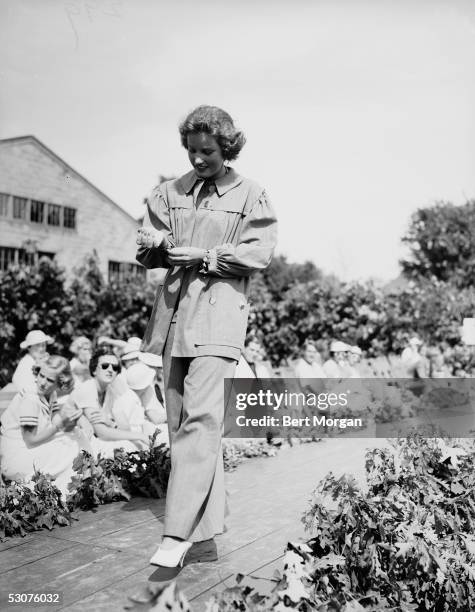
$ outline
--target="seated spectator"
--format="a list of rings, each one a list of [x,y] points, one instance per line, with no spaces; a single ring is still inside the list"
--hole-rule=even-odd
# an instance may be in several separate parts
[[[272,376],[262,359],[264,353],[264,349],[260,343],[254,336],[250,338],[246,339],[243,352],[236,368],[235,378],[271,378]]]
[[[53,343],[53,339],[40,330],[32,330],[27,335],[24,341],[20,344],[20,348],[27,351],[25,355],[20,360],[16,368],[12,378],[12,382],[18,391],[25,390],[36,394],[37,389],[35,376],[33,372],[34,367],[41,364],[48,356],[46,349],[47,344]]]
[[[358,364],[361,360],[362,352],[360,348],[356,345],[350,347],[348,355],[348,364],[346,368],[346,376],[350,378],[360,378],[361,375],[358,369]]]
[[[125,389],[114,390],[113,384],[121,370],[120,360],[110,350],[107,346],[100,346],[93,352],[90,363],[90,373],[92,378],[81,385],[71,394],[69,402],[81,409],[92,426],[94,433],[91,444],[95,454],[112,457],[114,449],[121,448],[127,451],[133,451],[147,446],[149,441],[147,436],[141,431],[133,430],[131,423],[124,419],[124,406],[129,402],[134,403],[133,391]]]
[[[143,352],[140,350],[142,341],[137,337],[130,337],[125,345],[121,350],[121,360],[123,365],[126,369],[135,364],[141,362],[152,368],[162,367],[162,360],[161,356],[147,352]]]
[[[306,393],[311,393],[318,394],[324,392],[326,385],[321,379],[326,379],[327,377],[322,367],[319,362],[319,354],[313,341],[309,340],[303,345],[302,356],[296,363],[294,369],[294,376],[299,379],[300,389]],[[306,409],[304,404],[300,405],[300,401],[296,407],[297,410],[293,416],[302,416],[306,415],[311,416],[311,411]],[[299,410],[303,414],[298,414]]]
[[[125,370],[138,363],[142,363],[153,369],[155,373],[155,379],[153,385],[158,400],[163,407],[164,403],[164,390],[162,386],[163,382],[163,365],[161,356],[152,353],[140,351],[142,340],[137,337],[132,337],[127,340],[126,346],[122,349],[121,362]],[[114,388],[118,387],[126,383],[126,372],[121,372],[114,384]]]
[[[315,344],[309,340],[304,343],[301,357],[297,362],[295,366],[295,376],[302,379],[309,378],[307,379],[316,378],[326,378],[326,375],[320,363],[320,356]]]
[[[451,371],[449,367],[445,362],[444,355],[440,352],[434,352],[429,356],[430,362],[430,378],[449,378],[452,376]]]
[[[428,375],[428,366],[427,361],[424,355],[423,344],[421,340],[415,336],[408,341],[408,346],[401,352],[401,362],[405,369],[406,377],[417,379],[424,378]]]
[[[333,341],[330,345],[330,357],[323,365],[323,370],[328,378],[343,378],[348,377],[348,362],[347,358],[350,348],[349,344],[339,341]]]
[[[75,384],[76,387],[83,382],[91,378],[89,370],[89,363],[91,358],[92,348],[92,344],[90,340],[84,336],[74,338],[69,350],[74,356],[70,362],[72,372]]]
[[[73,406],[64,406],[58,409],[57,398],[58,394],[68,394],[73,386],[73,379],[68,359],[58,356],[48,356],[40,366],[36,366],[36,392],[24,391],[17,394],[1,417],[0,455],[2,473],[7,479],[30,480],[36,470],[52,476],[63,495],[67,494],[67,486],[73,473],[72,464],[82,447],[87,449],[87,441],[76,426],[82,412]]]
[[[141,343],[141,339],[137,337],[130,337],[125,345],[121,350],[121,361],[124,368],[126,369],[132,365],[139,362],[139,358]]]
[[[157,428],[156,425],[165,424],[167,420],[166,411],[157,398],[154,386],[155,373],[153,369],[142,363],[136,363],[127,370],[126,377],[128,386],[134,393],[136,402],[122,405],[125,412],[124,417],[131,423],[133,422],[135,427],[140,427],[143,432],[148,435],[152,435]],[[157,442],[164,442],[168,443],[168,437],[166,433],[166,427],[161,427],[161,433],[166,435],[157,436]]]

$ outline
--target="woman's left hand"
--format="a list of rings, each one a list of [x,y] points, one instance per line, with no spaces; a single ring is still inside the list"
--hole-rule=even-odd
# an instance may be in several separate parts
[[[201,264],[206,253],[205,249],[194,247],[176,247],[168,250],[167,253],[167,259],[169,264],[176,266],[189,266],[197,264]]]

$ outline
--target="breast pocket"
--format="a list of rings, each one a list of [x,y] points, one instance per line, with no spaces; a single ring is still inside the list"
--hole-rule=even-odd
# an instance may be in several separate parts
[[[226,195],[221,197],[214,196],[208,200],[206,198],[202,201],[198,210],[200,230],[206,237],[206,243],[211,249],[218,244],[232,243],[237,235],[241,220],[243,216],[243,202],[235,198],[227,198]]]
[[[195,211],[192,200],[191,198],[184,198],[177,201],[169,203],[170,217],[170,223],[173,237],[175,241],[175,246],[189,246],[193,230],[195,215]]]

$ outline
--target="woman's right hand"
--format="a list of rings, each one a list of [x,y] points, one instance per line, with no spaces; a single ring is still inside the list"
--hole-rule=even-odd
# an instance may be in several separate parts
[[[145,228],[143,227],[139,229],[138,228],[136,241],[137,245],[147,248],[157,248],[161,245],[165,238],[164,233],[154,228]]]
[[[72,430],[75,426],[78,420],[82,414],[82,410],[74,405],[70,405],[66,404],[66,405],[62,407],[58,415],[58,424],[60,424],[60,428],[66,431]]]

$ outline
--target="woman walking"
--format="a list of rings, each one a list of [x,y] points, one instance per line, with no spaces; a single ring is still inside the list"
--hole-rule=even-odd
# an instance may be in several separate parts
[[[165,182],[155,189],[149,202],[143,228],[139,231],[137,260],[148,268],[169,268],[163,286],[159,288],[141,350],[163,355],[165,394],[171,449],[171,471],[167,494],[163,539],[150,563],[171,567],[180,565],[191,543],[210,539],[223,532],[225,499],[221,441],[225,404],[223,378],[232,378],[244,344],[249,308],[247,297],[249,278],[253,271],[266,268],[271,260],[276,241],[276,218],[265,191],[254,182],[241,176],[224,162],[236,159],[245,142],[242,132],[238,131],[228,113],[216,107],[202,105],[190,113],[179,128],[182,144],[187,150],[193,170],[178,179]]]

